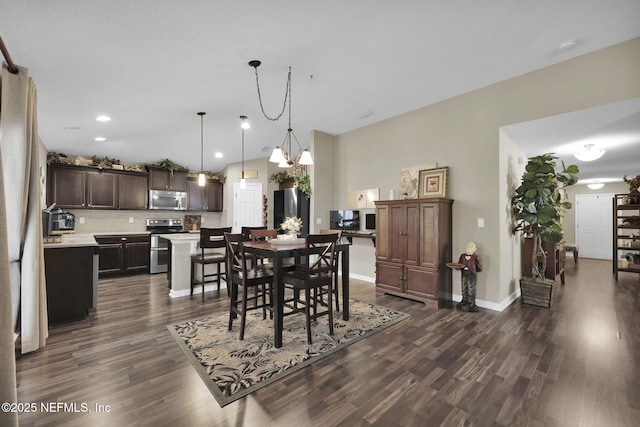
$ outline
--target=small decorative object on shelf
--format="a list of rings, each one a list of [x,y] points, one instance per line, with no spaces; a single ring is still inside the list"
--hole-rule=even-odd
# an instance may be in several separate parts
[[[633,178],[627,178],[627,175],[624,174],[623,181],[628,184],[629,188],[629,193],[630,193],[625,201],[625,204],[640,204],[640,175],[638,175]]]
[[[278,238],[292,240],[296,239],[298,234],[302,227],[302,219],[297,217],[286,217],[283,223],[281,223],[280,229],[286,233],[283,237]]]
[[[616,194],[613,199],[613,236],[614,240],[613,257],[613,269],[616,282],[618,279],[618,273],[621,271],[635,273],[640,273],[640,193],[631,192],[627,194]],[[625,175],[625,181],[632,187],[637,185],[636,180],[640,181],[640,176],[633,179],[627,179]]]

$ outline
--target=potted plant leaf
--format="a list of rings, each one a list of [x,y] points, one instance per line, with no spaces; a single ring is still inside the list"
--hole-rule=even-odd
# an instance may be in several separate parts
[[[515,224],[512,229],[513,234],[520,232],[533,238],[533,247],[530,255],[532,268],[531,276],[522,278],[520,282],[522,302],[550,307],[553,302],[555,280],[545,279],[547,255],[543,248],[542,242],[557,243],[563,239],[563,232],[561,220],[564,210],[571,208],[571,203],[563,199],[566,187],[576,184],[579,170],[576,165],[565,166],[563,161],[561,171],[556,171],[556,158],[553,153],[548,153],[529,158],[521,184],[516,190],[515,194],[511,199],[511,206]]]

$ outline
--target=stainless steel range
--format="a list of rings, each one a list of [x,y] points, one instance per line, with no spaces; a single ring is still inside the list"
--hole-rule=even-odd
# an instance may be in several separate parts
[[[158,238],[160,234],[187,233],[183,228],[183,223],[182,219],[146,219],[146,230],[150,232],[151,241],[150,256],[150,274],[168,272],[169,252],[169,242],[165,239]]]

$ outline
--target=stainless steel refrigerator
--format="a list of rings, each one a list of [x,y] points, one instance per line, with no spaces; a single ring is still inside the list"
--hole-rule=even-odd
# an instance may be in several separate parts
[[[274,191],[274,228],[279,230],[281,224],[286,217],[298,217],[302,219],[302,228],[300,234],[301,237],[305,237],[309,234],[310,208],[310,200],[306,199],[304,194],[299,188],[291,188],[287,189]]]

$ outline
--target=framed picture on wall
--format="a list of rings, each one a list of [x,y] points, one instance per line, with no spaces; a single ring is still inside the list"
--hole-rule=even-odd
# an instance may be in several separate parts
[[[441,168],[437,168],[424,170],[419,171],[419,198],[430,198],[447,197],[447,189],[448,167]]]

